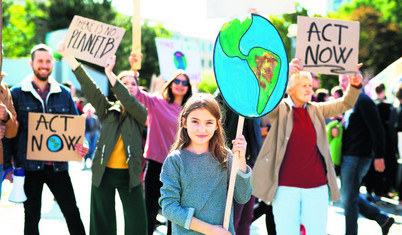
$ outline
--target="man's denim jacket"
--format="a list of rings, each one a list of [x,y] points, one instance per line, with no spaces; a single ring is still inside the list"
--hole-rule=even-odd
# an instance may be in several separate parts
[[[33,75],[30,75],[24,79],[21,83],[12,87],[11,92],[14,105],[17,115],[17,119],[20,124],[16,138],[10,139],[3,139],[4,147],[4,169],[8,169],[14,165],[14,167],[23,167],[27,170],[40,170],[44,169],[45,161],[29,160],[26,159],[28,126],[28,116],[29,112],[41,113],[66,114],[78,115],[78,113],[70,92],[67,88],[61,85],[51,77],[49,77],[50,91],[44,103],[38,92],[33,89],[32,81]],[[68,162],[52,162],[55,171],[63,171],[68,169]],[[11,159],[13,157],[13,164],[12,166]]]

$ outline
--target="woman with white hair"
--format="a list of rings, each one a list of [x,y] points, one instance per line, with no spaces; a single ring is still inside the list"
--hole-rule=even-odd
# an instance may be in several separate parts
[[[299,234],[301,223],[305,227],[307,235],[319,235],[326,234],[326,225],[329,200],[334,201],[339,200],[340,196],[333,164],[331,159],[325,125],[325,119],[340,114],[353,107],[361,91],[361,84],[362,78],[360,73],[350,77],[350,86],[344,97],[336,100],[318,103],[311,101],[313,91],[311,74],[302,70],[296,58],[290,64],[290,76],[287,91],[289,97],[283,100],[268,116],[271,121],[271,128],[263,145],[253,170],[252,180],[253,194],[268,204],[272,204],[277,234]],[[331,193],[328,199],[328,189]]]

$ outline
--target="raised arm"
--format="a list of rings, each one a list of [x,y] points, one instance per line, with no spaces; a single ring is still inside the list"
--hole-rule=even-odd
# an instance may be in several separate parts
[[[81,85],[81,88],[88,100],[94,107],[100,119],[103,120],[107,110],[111,105],[108,100],[84,68],[74,57],[70,55],[65,52],[65,46],[63,42],[58,45],[58,53],[65,59],[72,69],[77,79]]]
[[[144,105],[139,102],[135,97],[138,92],[138,86],[131,86],[132,92],[130,93],[128,89],[117,77],[112,71],[114,67],[116,58],[115,56],[111,56],[107,61],[105,67],[105,73],[108,78],[110,83],[112,87],[112,90],[129,114],[144,126],[146,121],[147,115],[147,110]]]
[[[338,99],[331,101],[320,103],[319,106],[322,111],[324,118],[328,118],[336,116],[343,113],[348,110],[352,108],[357,100],[360,93],[361,93],[362,83],[362,76],[359,70],[353,75],[349,75],[349,85],[347,90],[344,96]],[[359,68],[363,65],[358,63],[357,68]]]
[[[300,72],[298,71],[303,71],[303,67],[300,64],[301,59],[295,58],[293,58],[291,62],[289,64],[289,78],[294,74]]]
[[[139,59],[141,63],[143,56],[142,52],[140,55],[138,55],[133,52],[131,52],[129,57],[129,61],[130,67],[131,67],[133,71],[137,71],[132,68],[134,67],[133,64],[137,62],[138,62]]]
[[[80,65],[80,64],[74,57],[70,55],[65,52],[65,46],[64,42],[60,42],[57,49],[58,53],[63,56],[63,57],[67,62],[73,71],[77,69]]]
[[[113,88],[115,85],[117,80],[118,80],[116,75],[113,73],[113,69],[115,65],[116,57],[114,54],[113,56],[109,57],[106,62],[105,67],[105,73],[108,78],[111,85]],[[134,91],[133,95],[136,96],[138,92],[138,83],[137,85],[133,91]]]

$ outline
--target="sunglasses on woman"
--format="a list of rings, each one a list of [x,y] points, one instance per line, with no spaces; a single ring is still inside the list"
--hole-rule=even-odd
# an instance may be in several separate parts
[[[188,81],[185,80],[181,80],[176,78],[172,81],[177,85],[179,85],[181,82],[182,86],[187,86],[188,85]]]

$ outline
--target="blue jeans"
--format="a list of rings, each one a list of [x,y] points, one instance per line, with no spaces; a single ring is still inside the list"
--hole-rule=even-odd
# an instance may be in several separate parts
[[[341,167],[341,200],[344,206],[345,211],[346,231],[346,235],[353,234],[357,234],[357,221],[359,212],[368,219],[375,220],[380,226],[384,224],[388,217],[387,215],[382,213],[377,207],[366,200],[359,192],[363,177],[366,175],[372,163],[372,158],[367,157],[347,156],[343,156]]]
[[[91,135],[91,133],[86,133],[85,136],[86,140],[87,139],[88,143],[89,147],[88,145],[89,150],[84,159],[91,159],[91,161],[94,157],[97,141],[99,133],[100,132],[95,133],[97,134]]]

